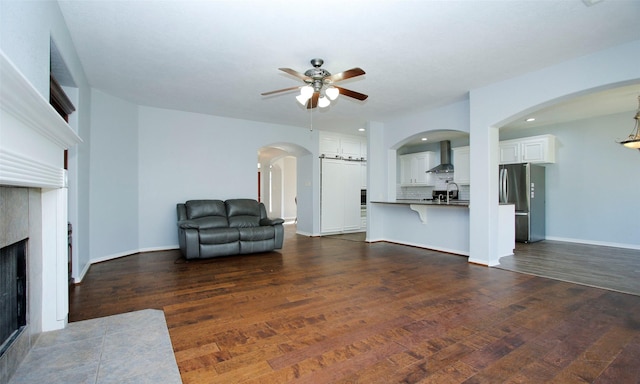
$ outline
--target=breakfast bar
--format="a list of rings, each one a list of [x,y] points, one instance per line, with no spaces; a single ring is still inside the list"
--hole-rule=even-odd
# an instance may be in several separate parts
[[[458,207],[469,208],[469,200],[451,200],[448,202],[439,200],[427,199],[418,200],[408,199],[399,199],[397,200],[388,202],[380,201],[371,202],[378,204],[389,204],[408,205],[410,209],[418,213],[421,221],[426,225],[427,219],[427,212],[429,207]]]
[[[390,201],[370,201],[371,221],[369,240],[374,241],[387,241],[461,255],[469,256],[469,216],[470,202],[466,200],[450,200],[449,202],[437,200],[403,200],[399,199]],[[511,255],[515,247],[514,234],[514,206],[509,204],[501,204],[499,208],[499,215],[500,229],[498,244],[501,256]],[[383,222],[376,226],[375,217],[384,217]],[[381,239],[376,236],[378,230],[385,234],[385,238]]]

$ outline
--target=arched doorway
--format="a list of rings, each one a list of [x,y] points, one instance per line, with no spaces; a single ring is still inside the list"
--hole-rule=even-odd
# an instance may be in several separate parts
[[[310,155],[309,151],[295,144],[287,143],[276,143],[258,149],[258,182],[257,189],[258,199],[264,203],[269,216],[284,218],[285,223],[295,223],[299,217],[297,203],[299,190],[298,185],[298,173],[303,170],[298,165],[298,158]]]

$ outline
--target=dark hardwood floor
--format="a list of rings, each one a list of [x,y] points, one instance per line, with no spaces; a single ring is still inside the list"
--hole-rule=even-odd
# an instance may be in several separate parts
[[[82,283],[70,291],[70,321],[75,321],[148,308],[163,308],[183,383],[504,383],[640,383],[640,297],[531,275],[470,264],[464,257],[398,245],[297,236],[288,229],[283,250],[271,253],[184,262],[177,251],[142,253],[93,265]]]

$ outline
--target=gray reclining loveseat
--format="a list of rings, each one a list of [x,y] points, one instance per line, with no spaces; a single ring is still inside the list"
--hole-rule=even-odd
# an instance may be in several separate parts
[[[252,199],[232,199],[227,201],[217,200],[190,200],[185,203],[177,203],[177,221],[180,250],[185,259],[209,258],[219,256],[265,252],[282,248],[284,233],[282,224],[283,220],[279,218],[268,219],[264,204]]]

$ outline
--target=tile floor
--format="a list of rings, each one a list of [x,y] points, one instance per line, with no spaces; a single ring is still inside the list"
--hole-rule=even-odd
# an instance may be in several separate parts
[[[71,323],[63,330],[42,333],[36,343],[8,384],[44,383],[53,384],[63,383],[67,384],[146,383],[161,383],[166,384],[181,383],[180,375],[175,359],[163,311],[149,309],[101,318]]]

